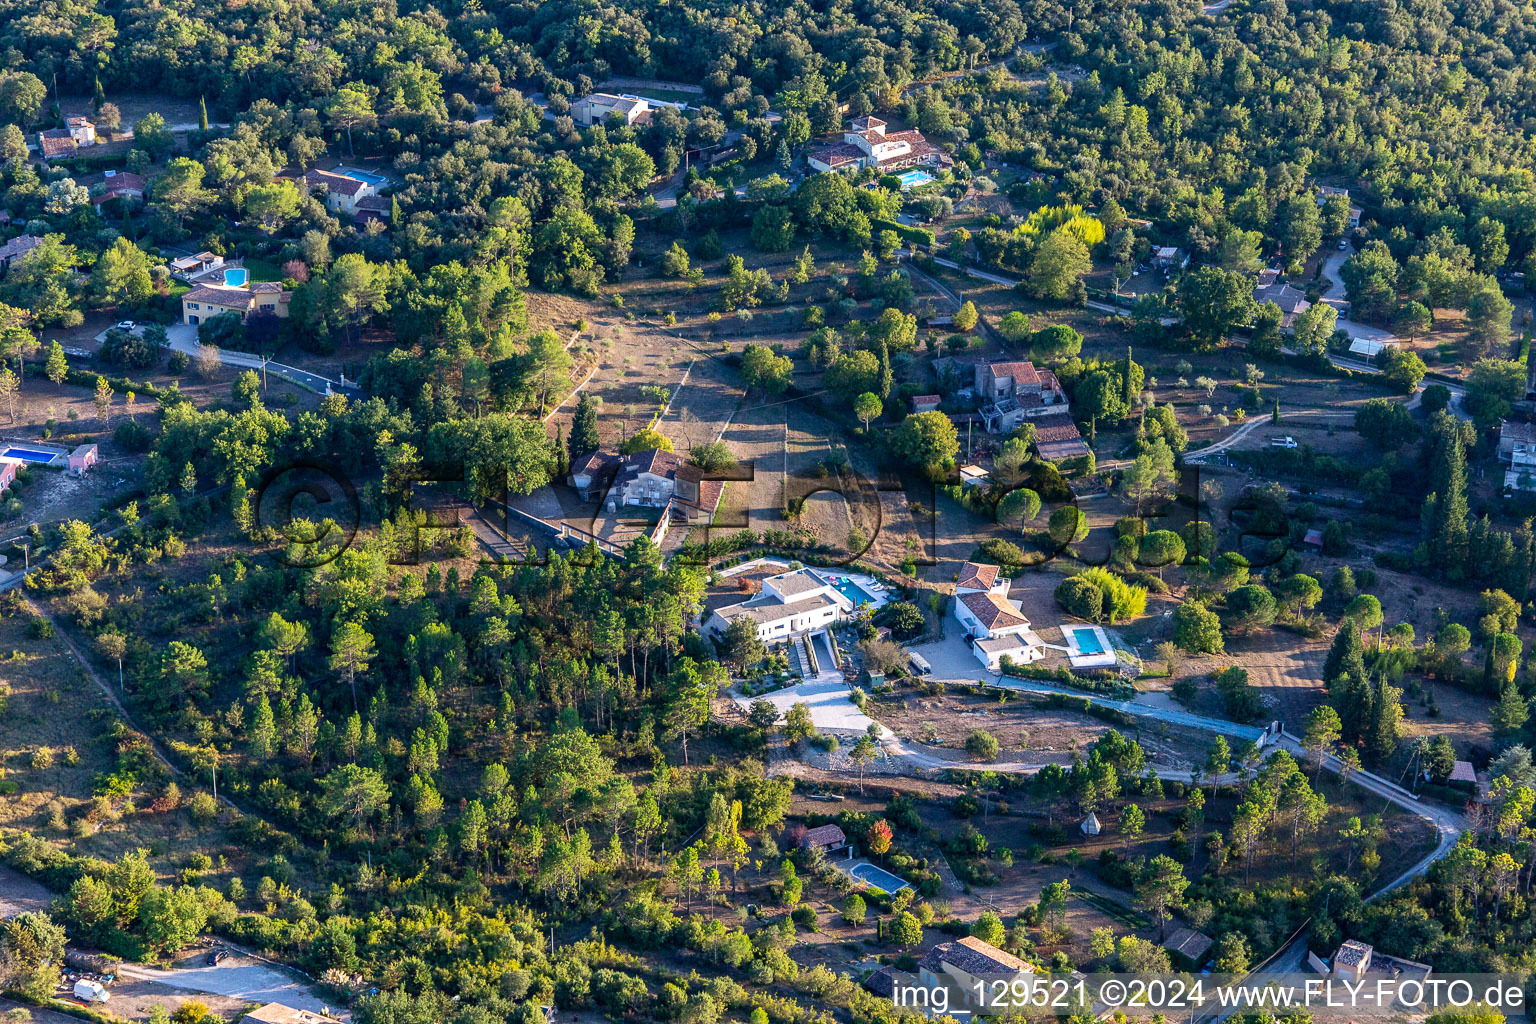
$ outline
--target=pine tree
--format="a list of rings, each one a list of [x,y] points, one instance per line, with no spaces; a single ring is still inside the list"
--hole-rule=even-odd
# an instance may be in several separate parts
[[[888,400],[893,384],[893,373],[889,356],[888,345],[882,340],[879,354],[880,360],[880,375],[877,396],[883,401]]]
[[[57,385],[62,383],[67,376],[69,368],[67,356],[59,342],[55,340],[50,345],[45,367],[45,375]]]
[[[1125,374],[1122,378],[1122,408],[1129,410],[1132,406],[1132,401],[1135,396],[1132,393],[1132,368],[1135,364],[1132,355],[1132,348],[1128,344],[1127,348]]]
[[[1392,686],[1383,680],[1377,684],[1372,700],[1366,733],[1363,738],[1367,757],[1378,763],[1383,763],[1392,757],[1396,750],[1400,737],[1400,728],[1402,716],[1401,690]]]
[[[1529,710],[1526,700],[1514,684],[1510,683],[1503,687],[1499,700],[1491,712],[1490,720],[1497,732],[1506,733],[1518,732],[1529,718]]]

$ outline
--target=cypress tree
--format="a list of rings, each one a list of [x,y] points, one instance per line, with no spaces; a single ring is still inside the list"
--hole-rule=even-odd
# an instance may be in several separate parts
[[[1333,683],[1333,702],[1341,723],[1341,738],[1345,744],[1353,745],[1367,739],[1372,734],[1376,700],[1368,679],[1363,675],[1355,676],[1345,673]]]
[[[597,423],[597,401],[593,396],[585,393],[579,396],[576,410],[573,418],[572,431],[567,440],[567,447],[570,461],[573,465],[580,457],[598,449],[600,440]]]
[[[103,88],[101,84],[99,74],[94,77],[94,88],[92,105],[95,113],[99,113],[106,100]]]
[[[1465,441],[1461,423],[1442,411],[1433,420],[1430,465],[1431,498],[1425,504],[1426,541],[1430,564],[1442,566],[1447,575],[1454,579],[1463,577],[1467,552],[1468,510],[1466,490]]]
[[[207,113],[205,97],[200,97],[199,104],[199,124],[200,130],[205,132],[209,130],[209,122]]]
[[[1346,673],[1357,679],[1364,679],[1363,649],[1358,628],[1354,619],[1347,617],[1342,620],[1324,664],[1323,675],[1324,682],[1330,685]]]
[[[893,383],[893,374],[887,344],[882,340],[879,354],[880,360],[880,373],[878,389],[878,395],[882,401],[888,400]]]

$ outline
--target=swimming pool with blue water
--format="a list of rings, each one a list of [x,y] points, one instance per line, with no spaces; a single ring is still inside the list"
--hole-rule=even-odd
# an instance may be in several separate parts
[[[48,464],[63,457],[62,453],[32,449],[16,446],[9,446],[0,455],[18,459],[32,463]]]
[[[1084,654],[1099,654],[1104,653],[1104,648],[1098,638],[1096,631],[1090,628],[1081,627],[1072,630],[1073,637],[1080,652]]]
[[[833,586],[840,593],[854,603],[855,607],[864,604],[876,604],[875,598],[849,579],[845,578],[839,578],[833,581]]]
[[[386,176],[350,167],[338,167],[335,173],[346,175],[363,181],[376,188],[389,180]]]
[[[863,882],[889,895],[893,895],[902,889],[911,887],[906,881],[872,864],[859,864],[850,869],[848,874],[856,880]]]

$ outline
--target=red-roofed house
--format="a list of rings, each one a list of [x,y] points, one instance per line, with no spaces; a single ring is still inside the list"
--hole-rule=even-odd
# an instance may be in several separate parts
[[[944,988],[949,994],[942,1004],[930,996],[930,1005],[945,1005],[950,1013],[983,1011],[996,1013],[995,1003],[985,1002],[986,994],[991,994],[993,982],[1002,982],[1005,986],[1021,975],[1035,973],[1035,968],[1025,961],[974,936],[969,936],[936,945],[920,960],[918,975],[920,984],[927,989]],[[978,990],[984,993],[982,1000],[977,998]]]
[[[65,157],[73,155],[77,148],[77,142],[68,129],[51,129],[39,132],[39,149],[41,157],[45,160],[52,158]]]
[[[846,836],[842,829],[835,824],[827,824],[807,830],[800,840],[798,845],[803,849],[822,849],[825,853],[843,848],[846,844]]]
[[[888,172],[921,164],[937,167],[953,164],[953,158],[928,142],[919,130],[888,132],[886,122],[870,115],[854,119],[843,135],[842,141],[807,153],[807,163],[812,169],[823,172],[853,170],[869,167]]]
[[[1027,419],[1067,409],[1068,397],[1053,373],[1047,370],[1039,370],[1028,360],[995,363],[977,363],[974,370],[973,390],[981,403],[980,414],[987,430],[993,433],[1009,433]]]
[[[968,589],[957,593],[954,604],[954,616],[966,630],[974,654],[982,665],[993,671],[1000,670],[1002,658],[1006,656],[1019,663],[1029,663],[1042,659],[1046,653],[1043,640],[1035,633],[1020,607],[1007,600],[1006,591]],[[989,566],[978,568],[996,569]]]
[[[913,414],[918,414],[929,412],[938,411],[942,400],[940,395],[920,395],[912,397]]]
[[[962,564],[956,584],[956,593],[994,593],[1006,596],[1011,586],[1011,581],[1001,576],[1000,567],[993,565],[967,561]]]
[[[33,235],[23,234],[0,245],[0,268],[8,267],[13,260],[31,251],[43,242],[43,239]]]

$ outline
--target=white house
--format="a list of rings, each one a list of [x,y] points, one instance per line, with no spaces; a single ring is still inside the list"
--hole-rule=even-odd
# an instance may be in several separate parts
[[[578,123],[584,125],[602,124],[611,116],[621,117],[627,125],[632,125],[650,110],[646,99],[636,96],[626,96],[604,93],[593,93],[572,103],[570,107],[571,116]]]
[[[75,142],[77,146],[82,148],[95,145],[97,141],[96,126],[84,116],[70,116],[66,121],[68,133]]]
[[[371,183],[349,175],[316,169],[311,169],[304,174],[303,183],[306,189],[311,192],[322,186],[326,189],[324,203],[327,208],[333,212],[354,213],[359,200],[378,194],[376,187]]]
[[[841,619],[852,617],[857,610],[855,603],[841,592],[822,573],[810,568],[800,568],[763,579],[761,592],[747,601],[717,609],[709,616],[705,631],[720,634],[740,617],[756,622],[759,639],[766,643],[785,639],[791,636],[822,629]]]
[[[1001,658],[1006,656],[1015,662],[1027,664],[1042,659],[1045,653],[1044,641],[1032,630],[1030,621],[1022,614],[1021,608],[1007,599],[1005,590],[1002,594],[990,589],[957,592],[953,615],[965,629],[977,660],[991,671],[1001,671]]]
[[[808,152],[806,161],[812,169],[821,172],[857,170],[866,167],[888,172],[921,164],[936,167],[952,164],[953,158],[928,142],[921,131],[913,130],[889,132],[883,120],[870,116],[853,119],[841,142]]]

